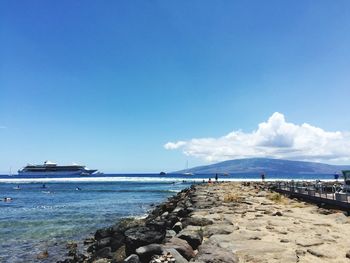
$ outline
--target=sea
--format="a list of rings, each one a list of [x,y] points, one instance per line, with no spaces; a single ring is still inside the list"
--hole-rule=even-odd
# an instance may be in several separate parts
[[[115,224],[121,219],[131,217],[145,217],[152,208],[183,189],[189,187],[193,184],[205,183],[209,178],[214,179],[215,175],[193,175],[171,174],[167,175],[151,174],[105,174],[87,177],[51,177],[39,176],[32,178],[18,176],[0,175],[0,262],[55,262],[66,257],[67,250],[65,246],[70,241],[81,243],[84,239],[92,236],[97,229]],[[332,180],[334,175],[322,175],[300,174],[296,175],[285,174],[281,175],[268,175],[265,180]],[[247,174],[237,175],[219,176],[219,181],[259,181],[261,177],[257,174]],[[37,259],[38,254],[44,251],[48,251],[49,258],[41,260]],[[4,197],[10,197],[11,201],[4,201]]]

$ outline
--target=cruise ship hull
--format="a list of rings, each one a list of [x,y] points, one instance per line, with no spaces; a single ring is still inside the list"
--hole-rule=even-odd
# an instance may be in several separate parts
[[[23,176],[87,176],[92,174],[98,170],[90,170],[88,171],[39,171],[41,172],[33,171],[18,171],[18,175]]]

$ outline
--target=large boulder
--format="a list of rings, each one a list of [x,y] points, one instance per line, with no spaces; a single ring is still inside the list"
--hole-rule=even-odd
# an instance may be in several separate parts
[[[177,250],[182,256],[188,260],[189,260],[195,256],[195,253],[193,249],[188,243],[186,240],[178,238],[179,237],[174,237],[168,241],[164,246],[165,249],[173,248]]]
[[[162,243],[165,237],[165,232],[161,232],[149,227],[145,226],[139,226],[141,227],[136,227],[129,229],[125,232],[125,237],[126,251],[127,255],[134,253],[136,249],[142,246],[144,246],[155,243]]]
[[[98,250],[97,251],[94,256],[96,258],[106,258],[111,259],[112,257],[111,248],[109,247],[105,247],[103,248],[102,248]]]
[[[110,228],[101,228],[103,229],[99,229],[96,231],[94,236],[96,240],[97,240],[108,237],[112,234],[112,229]]]
[[[203,239],[203,236],[201,232],[200,231],[196,231],[190,230],[184,229],[186,230],[182,230],[177,236],[178,238],[186,240],[194,250],[198,248],[198,246],[202,243]]]
[[[158,244],[151,244],[149,245],[140,247],[136,249],[136,253],[139,257],[142,263],[143,262],[148,262],[150,261],[152,256],[155,255],[159,255],[163,254],[164,251],[162,246]]]
[[[178,223],[175,223],[172,229],[177,233],[178,233],[182,230],[183,226],[182,228],[182,223],[180,222],[176,222]]]

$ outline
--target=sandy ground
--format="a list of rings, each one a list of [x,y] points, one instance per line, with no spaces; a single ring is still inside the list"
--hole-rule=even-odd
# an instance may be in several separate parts
[[[199,186],[196,192],[197,208],[191,216],[213,220],[214,224],[200,228],[204,235],[204,240],[234,253],[238,256],[240,262],[264,262],[268,263],[281,262],[285,263],[294,262],[350,262],[346,255],[350,256],[350,218],[340,211],[332,211],[299,201],[290,199],[258,188],[258,184],[244,185],[237,183],[221,183]]]

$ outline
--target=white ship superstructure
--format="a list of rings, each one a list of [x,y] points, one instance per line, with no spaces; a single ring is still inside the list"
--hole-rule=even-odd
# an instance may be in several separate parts
[[[19,175],[24,175],[28,176],[29,175],[36,176],[40,175],[55,176],[59,175],[60,176],[65,175],[63,176],[79,175],[83,176],[86,175],[90,175],[96,172],[97,170],[92,169],[88,169],[87,167],[80,165],[76,164],[68,165],[58,165],[55,163],[49,161],[45,161],[43,165],[33,165],[29,164],[23,168],[17,171]]]

